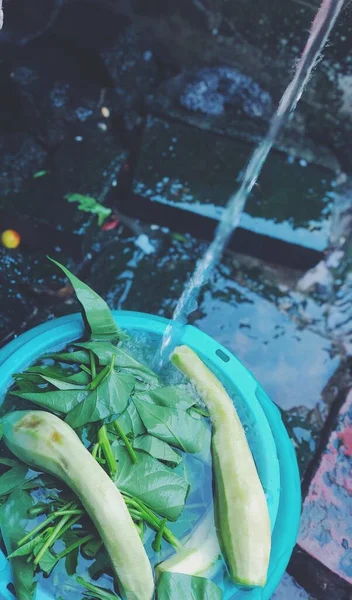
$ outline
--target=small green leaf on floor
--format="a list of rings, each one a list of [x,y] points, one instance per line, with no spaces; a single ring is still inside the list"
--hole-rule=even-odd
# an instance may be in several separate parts
[[[98,219],[98,225],[102,226],[107,217],[109,217],[111,213],[111,209],[102,205],[93,198],[88,196],[75,193],[66,195],[65,197],[70,203],[77,202],[78,204],[78,209],[81,211],[90,213],[96,215]]]
[[[42,177],[46,175],[49,172],[46,170],[40,170],[42,171],[37,171],[37,172],[33,174],[33,179],[37,179]]]

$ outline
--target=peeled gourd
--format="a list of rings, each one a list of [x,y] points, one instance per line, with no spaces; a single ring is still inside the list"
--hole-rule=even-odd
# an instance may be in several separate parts
[[[207,406],[213,428],[212,445],[213,470],[215,493],[215,519],[220,546],[232,578],[242,585],[263,587],[266,583],[271,547],[271,534],[270,521],[266,499],[246,437],[245,433],[233,403],[221,383],[207,367],[193,350],[186,346],[179,346],[172,354],[171,361],[194,385]]]
[[[127,600],[151,600],[154,592],[154,584],[151,566],[141,540],[121,494],[113,482],[84,446],[72,428],[54,415],[43,411],[17,411],[6,415],[3,419],[5,444],[16,457],[35,469],[47,472],[59,478],[74,491],[94,523],[110,557],[112,565],[118,579],[123,597]]]

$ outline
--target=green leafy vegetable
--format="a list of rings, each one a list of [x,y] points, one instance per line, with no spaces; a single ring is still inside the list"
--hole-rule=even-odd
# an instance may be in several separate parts
[[[143,450],[143,451],[157,459],[171,464],[178,465],[182,461],[182,457],[176,452],[165,442],[151,435],[146,434],[138,436],[134,440],[133,445],[135,449]]]
[[[97,554],[95,561],[90,565],[89,569],[89,573],[92,578],[94,578],[103,572],[110,571],[111,569],[111,562],[107,553],[105,549],[101,548]]]
[[[106,302],[88,286],[75,276],[65,267],[53,259],[49,259],[55,264],[63,270],[73,286],[78,299],[82,306],[85,318],[91,333],[91,340],[96,341],[109,341],[115,343],[119,341],[120,335],[118,328],[114,320],[110,310]]]
[[[76,579],[78,583],[84,587],[92,593],[92,597],[96,600],[122,600],[118,596],[113,593],[103,589],[91,583],[86,581],[81,577],[77,577]]]
[[[19,389],[18,390],[19,392],[28,393],[36,393],[38,390],[38,385],[39,381],[36,377],[36,381],[32,381],[31,378],[29,378],[25,377],[25,378],[16,379],[16,383]],[[14,395],[18,395],[14,392],[10,392],[10,394]]]
[[[73,372],[66,369],[57,364],[52,365],[46,365],[32,366],[27,369],[22,373],[18,375],[24,376],[28,374],[44,375],[55,378],[66,379]]]
[[[37,172],[33,174],[33,179],[37,179],[42,177],[46,175],[49,172],[46,170],[40,170],[42,171],[37,171]]]
[[[21,466],[21,462],[16,459],[0,458],[0,465],[2,465],[7,466],[12,468],[13,467]]]
[[[65,563],[65,567],[67,572],[69,576],[73,576],[76,572],[78,563],[78,557],[79,549],[78,547],[74,549],[66,556]]]
[[[167,386],[155,388],[151,390],[137,394],[136,397],[141,400],[172,408],[176,408],[186,410],[191,407],[196,403],[196,399],[190,394],[190,390],[188,386],[183,384]]]
[[[58,413],[64,414],[68,413],[87,397],[88,393],[87,391],[74,389],[76,390],[67,390],[26,392],[16,391],[10,392],[11,394],[34,403],[39,406]]]
[[[182,599],[193,600],[222,600],[222,591],[216,584],[211,581],[201,577],[191,576],[175,573],[164,572],[160,577],[157,589],[157,600],[178,600]]]
[[[22,538],[25,533],[28,521],[27,514],[33,503],[32,499],[27,493],[22,490],[16,490],[11,494],[6,502],[0,509],[0,524],[2,537],[8,554],[17,548],[18,541]],[[13,574],[13,578],[16,591],[17,600],[33,600],[35,593],[34,567],[33,563],[27,562],[25,557],[19,556],[10,560]]]
[[[188,485],[183,478],[178,475],[154,458],[142,452],[137,451],[138,463],[134,464],[125,448],[117,442],[113,442],[112,449],[118,462],[118,471],[116,479],[116,485],[121,491],[125,492],[131,496],[135,496],[141,500],[154,511],[172,521],[176,520],[182,512],[189,489]]]
[[[82,389],[82,385],[76,384],[71,381],[66,381],[62,379],[58,379],[43,375],[41,375],[41,378],[45,381],[49,383],[53,386],[60,390]]]
[[[48,355],[47,358],[51,358],[54,360],[65,363],[65,362],[70,363],[81,364],[86,365],[90,365],[90,360],[89,353],[85,351],[81,350],[82,351],[64,352],[56,353]]]
[[[138,459],[133,447],[128,437],[122,428],[120,424],[116,418],[113,423],[113,425],[114,429],[124,445],[130,456],[133,463],[137,463]]]
[[[141,400],[135,396],[134,402],[140,417],[149,434],[153,435],[170,444],[184,451],[192,453],[199,452],[210,444],[210,432],[203,419],[198,415],[191,416],[187,412],[172,408],[162,406],[158,406]]]
[[[12,468],[8,471],[3,474],[0,478],[0,497],[1,497],[10,493],[14,490],[18,488],[22,488],[26,482],[28,482],[34,479],[39,475],[35,472],[28,469],[28,467],[19,462],[19,465]]]
[[[74,407],[67,415],[66,421],[71,427],[76,428],[89,423],[98,421],[123,412],[127,407],[129,398],[134,386],[134,379],[133,375],[120,373],[114,369],[112,364],[107,374],[100,384],[92,391],[84,401]]]
[[[40,559],[38,563],[42,571],[47,574],[50,574],[53,568],[54,568],[57,563],[57,559],[55,555],[49,550],[46,550],[42,557]],[[34,552],[35,555],[40,549],[40,546]]]
[[[123,413],[117,419],[121,427],[127,436],[128,435],[137,436],[146,433],[147,431],[141,419],[133,402],[131,402]]]
[[[111,363],[112,358],[115,357],[115,364],[117,368],[129,370],[133,374],[142,378],[152,384],[156,385],[158,381],[157,375],[148,367],[139,362],[133,357],[122,349],[108,342],[95,343],[95,342],[76,343],[75,346],[92,351],[97,357],[101,366],[104,366]]]
[[[78,209],[81,211],[90,213],[96,215],[98,219],[98,225],[100,226],[103,224],[107,217],[109,217],[111,213],[111,209],[102,205],[94,199],[94,198],[76,193],[66,195],[65,197],[70,203],[77,202],[78,204]]]
[[[48,366],[45,365],[41,366],[29,367],[24,373],[20,374],[21,377],[26,377],[34,375],[44,379],[49,378],[52,380],[49,382],[59,388],[61,382],[72,384],[74,384],[70,387],[87,385],[90,381],[89,375],[85,371],[73,372],[67,368],[64,368],[59,365]],[[60,388],[63,389],[70,389],[68,388]]]

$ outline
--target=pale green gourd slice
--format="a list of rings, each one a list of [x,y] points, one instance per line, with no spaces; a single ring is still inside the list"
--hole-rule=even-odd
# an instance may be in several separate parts
[[[247,586],[264,586],[266,582],[271,548],[271,533],[269,513],[265,495],[243,428],[233,403],[223,386],[192,349],[186,346],[179,346],[172,354],[171,361],[193,384],[207,406],[213,427],[212,444],[213,469],[215,489],[215,518],[219,542],[232,578],[237,582]]]

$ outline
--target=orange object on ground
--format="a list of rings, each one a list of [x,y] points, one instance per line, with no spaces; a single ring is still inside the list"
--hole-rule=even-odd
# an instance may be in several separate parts
[[[17,248],[19,246],[21,239],[19,233],[14,230],[10,229],[3,231],[1,235],[1,242],[4,247],[11,249]]]

